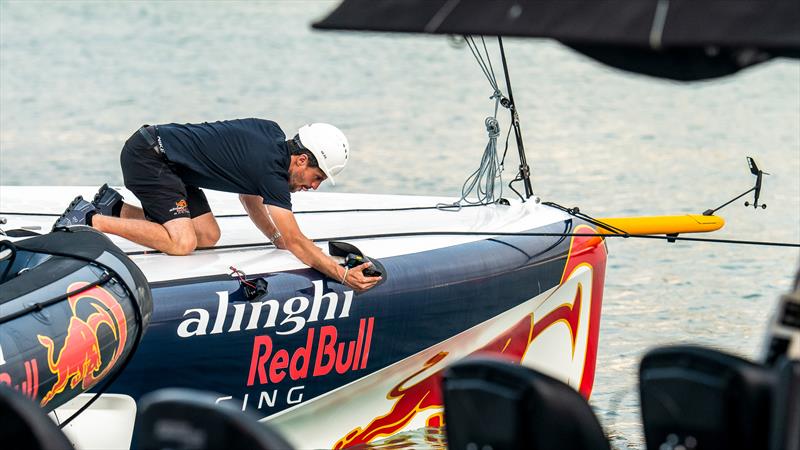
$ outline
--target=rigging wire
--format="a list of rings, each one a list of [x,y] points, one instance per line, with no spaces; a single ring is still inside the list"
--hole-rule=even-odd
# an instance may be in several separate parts
[[[612,234],[596,233],[592,234],[582,233],[577,234],[563,233],[507,232],[469,232],[451,231],[391,233],[332,237],[312,239],[315,243],[333,240],[381,238],[398,237],[448,235],[459,236],[559,236],[563,237],[582,236],[637,238],[644,238],[671,241],[686,241],[786,247],[800,248],[800,243],[772,242],[745,240],[734,240],[710,238],[692,238],[676,236],[650,235],[640,235],[632,234],[590,216],[581,212],[578,207],[568,208],[553,202],[542,202],[543,205],[561,210],[568,214],[586,221],[596,226],[612,232]],[[415,207],[350,209],[297,211],[293,214],[312,214],[335,213],[364,212],[381,212],[431,210],[441,210],[440,206],[417,206]],[[262,246],[267,247],[275,247],[270,243],[260,243],[235,244],[201,248],[197,250],[216,250],[243,249]],[[159,254],[163,252],[153,250],[126,252],[127,255]],[[247,217],[246,213],[214,216],[218,218],[232,218]],[[52,216],[59,214],[19,213],[19,215]],[[477,204],[469,204],[460,206],[463,208],[481,206]],[[17,213],[0,212],[0,214],[12,215]]]
[[[403,211],[428,210],[441,209],[436,206],[414,206],[410,207],[378,208],[359,208],[337,209],[315,210],[308,210],[294,211],[293,215],[308,214],[339,213],[362,212],[386,212]],[[47,217],[60,217],[61,213],[37,213],[15,212],[0,212],[0,215],[13,215],[24,216]],[[231,218],[248,217],[247,213],[239,213],[237,214],[226,214],[214,215],[215,218]],[[462,205],[462,207],[468,207],[483,206],[478,204],[472,205]]]
[[[501,133],[497,115],[503,96],[499,87],[485,40],[482,36],[480,47],[473,36],[464,36],[465,41],[480,68],[493,90],[490,99],[494,99],[494,108],[493,115],[486,118],[484,123],[488,134],[488,141],[482,156],[479,167],[471,174],[467,178],[462,186],[460,198],[452,204],[442,203],[437,204],[437,208],[447,211],[459,211],[464,204],[471,205],[484,205],[496,203],[502,198],[502,192],[503,188],[502,177],[503,166],[497,155],[497,139]],[[474,190],[477,197],[473,200],[467,198]],[[509,133],[506,138],[506,152],[508,144]],[[499,193],[495,194],[496,186],[499,186]]]
[[[553,207],[573,216],[584,220],[594,225],[605,229],[617,234],[625,236],[629,236],[629,233],[617,227],[615,227],[600,220],[581,212],[578,207],[568,208],[553,202],[542,202],[543,205]]]
[[[432,231],[410,232],[382,233],[321,238],[312,239],[313,242],[324,242],[338,240],[347,240],[404,237],[427,236],[517,236],[540,237],[599,237],[604,239],[613,237],[647,239],[664,240],[670,243],[678,241],[715,243],[800,248],[800,243],[706,238],[681,237],[677,235],[655,235],[633,234],[581,212],[578,207],[568,208],[553,202],[542,202],[543,205],[557,209],[591,224],[609,231],[610,233],[521,232],[487,232],[465,231]],[[261,247],[274,247],[273,243],[247,243],[245,244],[234,244],[203,248],[199,248],[196,250],[231,250]],[[162,253],[159,251],[148,250],[125,253],[130,256]],[[418,209],[432,209],[429,207],[419,207]],[[478,205],[464,205],[468,206],[480,206]]]
[[[465,231],[418,231],[412,232],[379,233],[343,236],[335,236],[310,239],[314,242],[321,242],[386,238],[409,237],[444,236],[485,236],[492,237],[507,236],[512,237],[516,236],[537,237],[588,237],[611,238],[633,238],[663,240],[671,243],[676,241],[700,242],[783,247],[800,248],[800,243],[722,239],[710,238],[696,238],[676,236],[633,234],[627,233],[613,234],[601,233],[575,233],[553,232],[499,232],[495,231],[489,232]],[[234,244],[199,248],[195,251],[236,250],[263,247],[275,247],[273,243],[265,242]],[[125,252],[127,256],[150,255],[160,254],[164,252],[154,250]]]

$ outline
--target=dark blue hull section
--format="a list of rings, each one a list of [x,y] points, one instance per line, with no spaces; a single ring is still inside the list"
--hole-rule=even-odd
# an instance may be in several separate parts
[[[257,303],[246,300],[238,280],[226,277],[181,281],[153,285],[154,308],[151,323],[133,360],[109,391],[128,394],[136,398],[152,390],[167,387],[186,387],[216,392],[266,416],[335,389],[425,349],[504,312],[560,284],[569,250],[569,238],[520,236],[506,236],[417,253],[380,259],[388,274],[386,282],[365,294],[357,294],[311,269],[259,275],[268,281],[268,294]],[[531,231],[546,233],[570,233],[572,220]]]

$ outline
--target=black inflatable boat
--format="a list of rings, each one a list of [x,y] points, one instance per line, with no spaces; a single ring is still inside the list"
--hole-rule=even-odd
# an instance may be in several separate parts
[[[97,385],[99,381],[118,371],[133,353],[149,321],[152,309],[151,292],[145,277],[136,265],[104,235],[88,227],[76,227],[68,231],[64,230],[22,240],[0,240],[0,384],[9,385],[40,404],[45,411],[51,411],[77,395]]]

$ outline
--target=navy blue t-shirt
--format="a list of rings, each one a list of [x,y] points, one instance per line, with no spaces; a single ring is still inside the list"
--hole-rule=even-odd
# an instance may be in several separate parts
[[[157,129],[167,158],[176,165],[178,174],[187,185],[229,192],[262,196],[264,203],[291,210],[291,200],[288,182],[288,171],[290,160],[285,134],[276,123],[268,120],[249,118],[198,124],[172,124],[159,125]]]

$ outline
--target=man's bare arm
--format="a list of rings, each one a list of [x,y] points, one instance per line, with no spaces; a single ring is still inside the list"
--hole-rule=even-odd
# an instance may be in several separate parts
[[[268,210],[263,203],[263,200],[261,196],[254,195],[240,194],[239,198],[246,212],[258,229],[274,243],[278,249],[287,249],[281,237],[280,233],[269,214]]]
[[[363,274],[363,270],[370,266],[370,263],[365,263],[347,271],[334,260],[325,254],[310,240],[302,234],[292,212],[286,209],[270,205],[264,205],[261,196],[239,195],[241,200],[248,214],[258,228],[280,248],[289,250],[304,263],[335,280],[340,281],[346,275],[345,284],[358,290],[363,291],[374,287],[381,277],[368,277]],[[280,236],[276,239],[272,239],[277,231]]]

